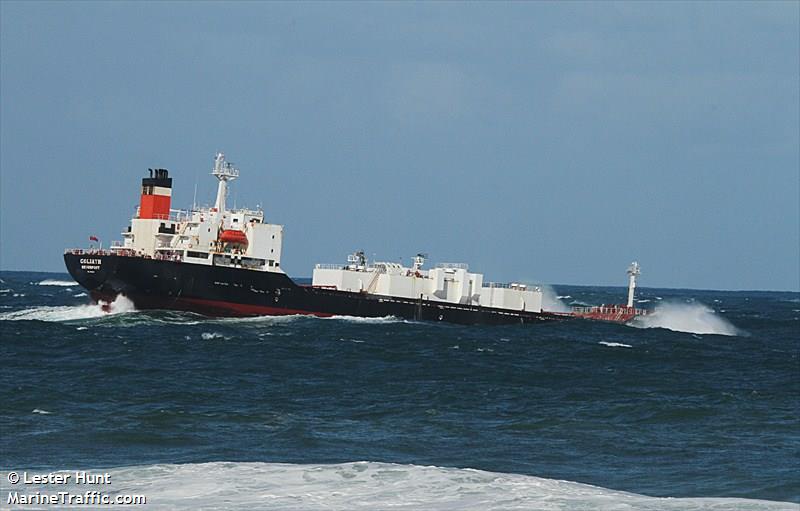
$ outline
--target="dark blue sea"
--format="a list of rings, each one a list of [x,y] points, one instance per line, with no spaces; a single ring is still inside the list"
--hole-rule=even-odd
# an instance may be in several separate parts
[[[2,272],[0,286],[0,490],[0,508],[8,508],[8,493],[59,492],[52,484],[11,485],[8,472],[35,474],[80,470],[110,474],[111,484],[91,487],[112,494],[146,494],[149,509],[800,509],[800,294],[784,292],[732,292],[641,288],[638,306],[656,309],[656,315],[628,326],[579,320],[543,325],[472,327],[394,319],[280,317],[213,319],[187,313],[136,310],[121,297],[106,314],[65,274]],[[620,303],[626,295],[623,288],[554,286],[562,304]]]

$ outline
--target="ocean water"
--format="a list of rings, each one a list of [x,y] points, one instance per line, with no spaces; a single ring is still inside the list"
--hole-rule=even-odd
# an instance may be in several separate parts
[[[52,485],[10,485],[7,472],[42,474],[58,470],[110,473],[111,484],[91,489],[146,495],[148,509],[800,509],[800,293],[639,289],[639,306],[656,309],[657,314],[628,326],[575,320],[547,325],[476,327],[380,319],[284,317],[280,318],[212,319],[188,313],[138,311],[122,297],[105,313],[65,274],[3,272],[0,276],[0,509],[11,491],[53,493]],[[552,296],[560,305],[618,303],[626,296],[623,288],[554,286]],[[70,491],[83,492],[86,486],[66,485]]]

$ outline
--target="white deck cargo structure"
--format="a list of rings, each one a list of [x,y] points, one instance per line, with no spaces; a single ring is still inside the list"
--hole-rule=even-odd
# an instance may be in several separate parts
[[[347,265],[317,264],[313,272],[312,286],[338,290],[412,299],[418,299],[448,303],[537,312],[542,311],[542,292],[539,287],[516,283],[505,284],[493,283],[484,283],[482,274],[469,272],[466,263],[442,263],[431,269],[423,270],[424,258],[420,255],[414,258],[414,263],[411,268],[395,262],[376,262],[369,264],[362,251],[349,256]]]

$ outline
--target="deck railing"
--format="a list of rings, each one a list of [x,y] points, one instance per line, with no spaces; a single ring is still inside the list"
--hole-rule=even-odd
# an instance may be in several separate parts
[[[435,268],[452,269],[459,269],[468,270],[469,268],[468,264],[466,263],[437,263]]]
[[[628,313],[632,313],[636,315],[645,315],[649,313],[649,310],[632,307],[628,307],[624,305],[603,305],[599,306],[573,306],[571,310],[573,314],[605,314]]]
[[[94,256],[110,256],[137,257],[145,259],[149,259],[173,261],[183,261],[181,252],[171,252],[165,253],[161,252],[157,252],[152,256],[135,252],[133,249],[119,248],[114,250],[98,249],[66,249],[64,254]]]
[[[525,291],[536,291],[540,290],[538,286],[534,285],[525,284],[519,283],[508,283],[488,282],[484,282],[481,287],[488,288],[494,288],[515,289]]]
[[[170,209],[170,212],[167,214],[154,214],[152,218],[159,220],[166,220],[174,222],[180,222],[188,220],[191,218],[191,211],[187,210],[174,209]],[[136,207],[134,218],[139,218],[140,214],[140,206]]]

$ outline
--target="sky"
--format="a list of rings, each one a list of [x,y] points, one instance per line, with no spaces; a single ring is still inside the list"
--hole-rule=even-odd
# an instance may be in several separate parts
[[[800,290],[800,2],[516,2],[512,3],[278,2],[0,2],[0,269],[63,271],[63,249],[87,246],[89,234],[108,242],[121,238],[138,201],[140,181],[150,167],[167,167],[173,180],[173,207],[188,208],[197,185],[198,203],[213,203],[217,181],[210,175],[215,151],[223,151],[242,171],[229,196],[238,206],[263,207],[268,221],[285,225],[282,266],[291,276],[310,276],[314,263],[342,262],[354,250],[363,249],[372,259],[409,262],[416,252],[428,252],[431,262],[467,262],[487,280],[624,286],[628,263],[637,259],[642,266],[641,287]]]

